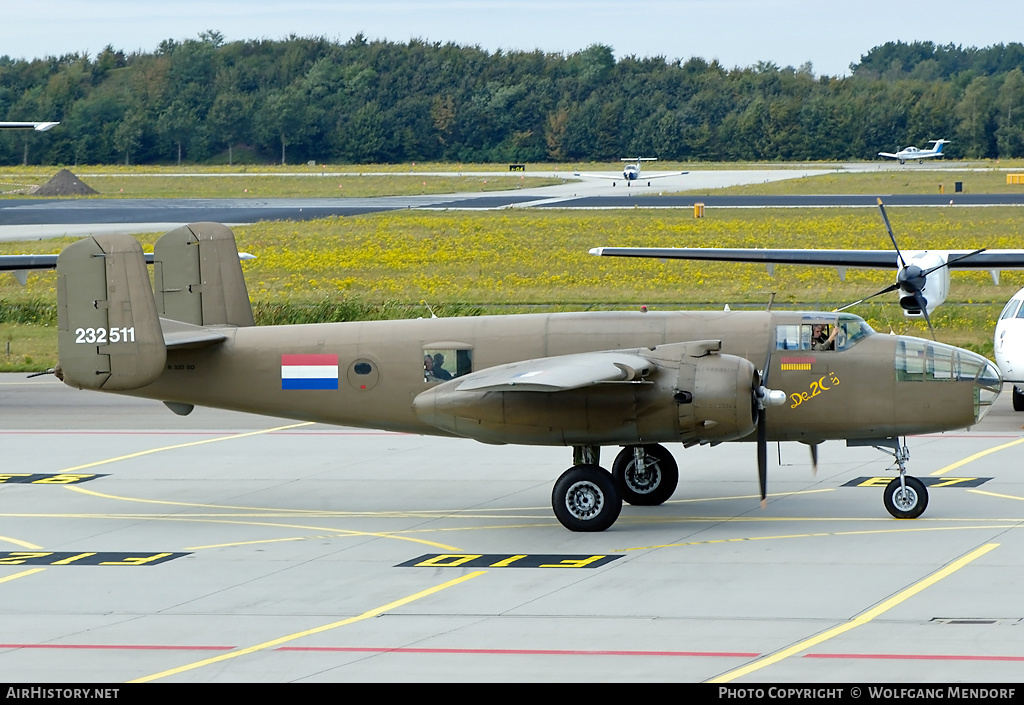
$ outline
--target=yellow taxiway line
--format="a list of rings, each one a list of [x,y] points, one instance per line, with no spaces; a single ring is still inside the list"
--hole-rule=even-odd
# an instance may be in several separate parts
[[[985,545],[960,558],[949,565],[858,616],[852,620],[796,644],[790,647],[708,681],[712,683],[725,683],[749,674],[776,663],[871,621],[877,617],[967,565],[1000,545],[995,543]]]
[[[287,642],[340,627],[371,618],[462,583],[486,573],[488,571],[476,571],[368,611],[360,615],[282,637],[259,644],[183,666],[167,670],[131,681],[131,683],[143,683],[171,676],[208,665],[271,648]]]

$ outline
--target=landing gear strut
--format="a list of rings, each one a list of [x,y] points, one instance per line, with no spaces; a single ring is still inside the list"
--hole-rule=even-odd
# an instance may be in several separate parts
[[[895,438],[889,438],[881,441],[856,442],[848,441],[848,445],[870,445],[893,456],[899,475],[888,484],[883,495],[884,506],[893,517],[903,519],[918,518],[927,509],[928,495],[926,486],[918,479],[906,474],[906,463],[909,459],[909,449]]]

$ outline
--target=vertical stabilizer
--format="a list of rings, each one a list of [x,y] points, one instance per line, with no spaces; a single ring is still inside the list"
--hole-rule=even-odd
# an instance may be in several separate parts
[[[166,351],[142,248],[134,238],[124,235],[86,237],[64,249],[57,259],[59,365],[62,379],[71,386],[90,389],[127,390],[145,386],[161,375],[166,361]]]
[[[252,326],[254,322],[233,233],[228,227],[217,223],[203,222],[180,227],[163,235],[154,245],[154,279],[157,310],[161,317],[202,326],[217,325]]]

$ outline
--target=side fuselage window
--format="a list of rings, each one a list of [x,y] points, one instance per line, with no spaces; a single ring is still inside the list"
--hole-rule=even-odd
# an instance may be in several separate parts
[[[431,383],[447,381],[472,372],[472,349],[452,349],[424,348],[422,358],[424,381]]]

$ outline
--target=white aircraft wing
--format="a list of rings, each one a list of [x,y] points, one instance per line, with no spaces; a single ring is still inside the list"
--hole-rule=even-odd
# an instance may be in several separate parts
[[[458,391],[524,391],[557,392],[606,383],[638,381],[654,369],[654,364],[642,356],[631,352],[608,351],[567,355],[528,360],[489,368],[476,372],[459,379]]]
[[[593,178],[615,180],[624,180],[625,178],[621,172],[615,175],[574,172],[573,176],[584,178]]]
[[[599,256],[612,256],[756,263],[772,265],[787,264],[882,269],[890,269],[898,265],[897,254],[891,250],[853,250],[710,248],[647,248],[599,247],[591,249],[590,253]],[[993,271],[1005,269],[1024,269],[1024,250],[987,250],[964,258],[971,250],[952,250],[934,251],[946,258],[950,269]],[[909,256],[909,250],[903,254]]]
[[[879,152],[877,156],[881,156],[891,158],[899,158],[899,155],[895,153]]]
[[[46,131],[60,124],[59,122],[0,122],[0,129],[30,129],[41,132]]]
[[[682,171],[678,172],[664,172],[644,173],[637,180],[647,180],[688,174],[688,171]]]

